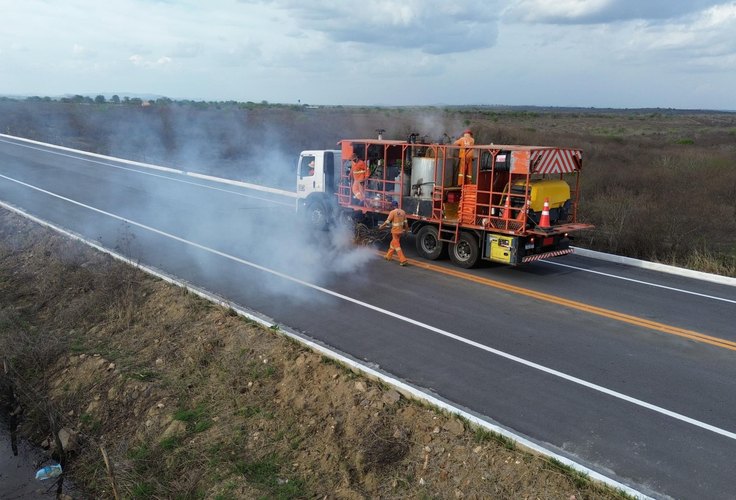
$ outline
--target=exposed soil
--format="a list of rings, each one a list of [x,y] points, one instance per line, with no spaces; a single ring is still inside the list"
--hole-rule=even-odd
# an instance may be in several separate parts
[[[118,491],[123,498],[367,498],[619,498],[623,496],[546,459],[526,453],[501,437],[470,428],[467,422],[401,397],[397,392],[362,377],[282,336],[241,318],[229,311],[7,212],[0,211],[0,346],[25,409],[21,432],[40,444],[49,437],[49,415],[57,419],[57,425],[78,433],[76,451],[71,446],[66,469],[89,498],[113,498],[112,485],[99,449],[104,447],[112,462]]]

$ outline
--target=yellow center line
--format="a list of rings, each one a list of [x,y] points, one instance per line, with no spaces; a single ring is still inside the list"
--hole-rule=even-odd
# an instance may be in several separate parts
[[[477,276],[414,259],[408,259],[412,266],[459,278],[498,289],[503,290],[574,309],[645,328],[685,338],[731,350],[736,352],[736,342],[707,335],[698,332],[677,327],[638,317],[564,298]]]

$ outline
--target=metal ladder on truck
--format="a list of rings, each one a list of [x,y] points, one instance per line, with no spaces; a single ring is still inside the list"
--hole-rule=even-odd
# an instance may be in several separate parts
[[[457,243],[459,232],[459,224],[457,220],[454,224],[446,224],[444,215],[443,204],[444,193],[442,187],[435,186],[432,191],[433,213],[432,212],[433,219],[439,220],[438,229],[438,240],[444,242],[453,243]]]

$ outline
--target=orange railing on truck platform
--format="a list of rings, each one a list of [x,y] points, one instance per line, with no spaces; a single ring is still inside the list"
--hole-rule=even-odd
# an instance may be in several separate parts
[[[580,171],[582,167],[582,153],[580,149],[513,145],[476,145],[468,149],[472,151],[471,181],[459,184],[457,174],[460,147],[452,144],[422,144],[405,141],[364,139],[341,141],[343,164],[340,169],[340,181],[337,195],[340,206],[363,212],[388,213],[394,200],[405,210],[410,219],[423,220],[450,227],[461,227],[518,235],[540,232],[538,216],[532,209],[531,191],[537,181],[551,179],[564,180],[569,187],[570,201],[565,211],[561,209],[553,227],[545,230],[545,234],[556,231],[575,231],[589,226],[577,222]],[[353,197],[351,171],[353,154],[364,161],[370,173],[364,184],[365,199],[361,201]]]

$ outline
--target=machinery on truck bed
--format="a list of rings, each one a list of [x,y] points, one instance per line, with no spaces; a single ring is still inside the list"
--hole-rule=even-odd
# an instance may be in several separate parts
[[[394,201],[406,212],[411,232],[416,234],[416,248],[421,257],[434,261],[448,254],[454,264],[464,268],[473,267],[482,259],[514,265],[572,253],[570,233],[593,227],[577,222],[579,176],[582,166],[582,150],[569,148],[490,144],[473,146],[472,180],[459,186],[457,182],[459,147],[452,144],[418,143],[412,141],[362,139],[339,141],[340,150],[303,151],[299,158],[297,188],[297,211],[304,214],[309,222],[317,228],[326,228],[334,222],[361,223],[373,228],[387,218]],[[353,154],[365,161],[371,174],[365,183],[365,198],[362,202],[352,196],[350,172]],[[549,207],[549,217],[545,211],[545,201]]]

